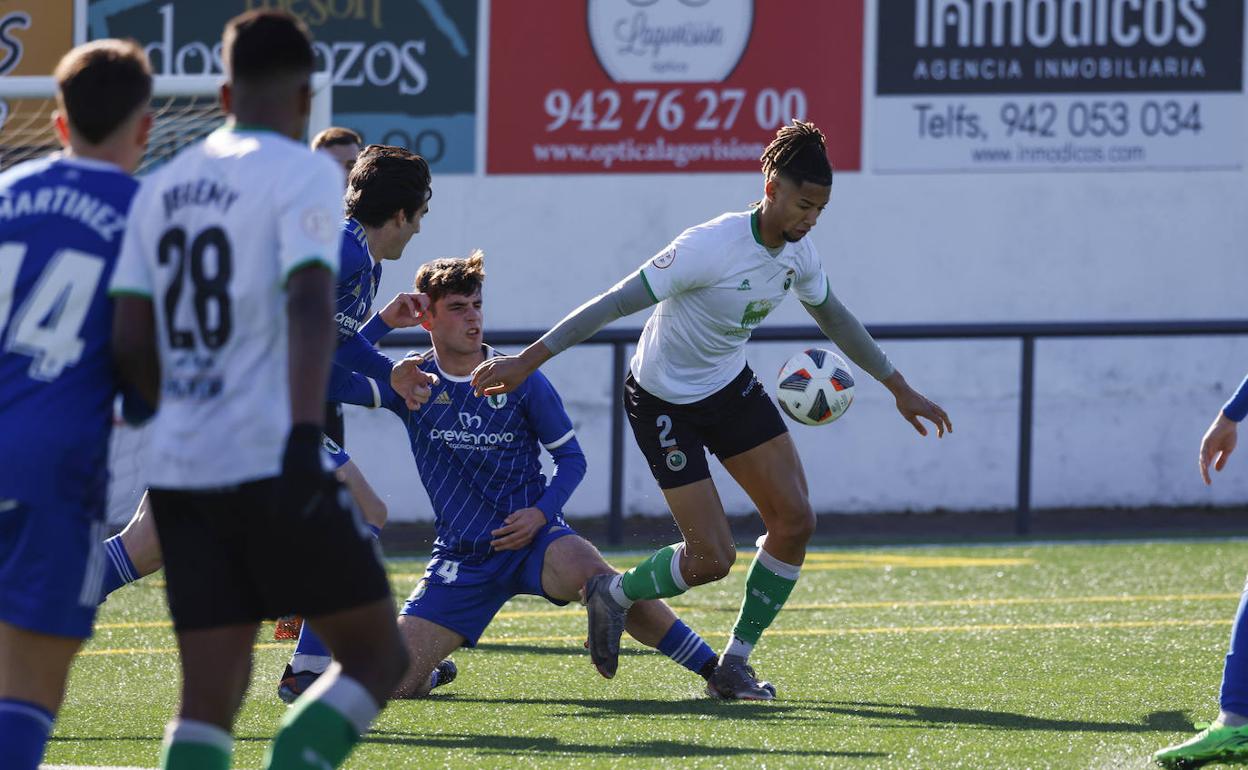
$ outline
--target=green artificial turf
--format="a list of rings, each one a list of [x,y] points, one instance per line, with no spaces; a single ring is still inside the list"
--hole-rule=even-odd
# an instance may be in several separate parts
[[[560,609],[532,596],[509,602],[477,648],[456,653],[460,678],[428,700],[392,702],[346,764],[347,768],[548,767],[1144,768],[1152,752],[1192,731],[1192,722],[1214,717],[1224,651],[1248,562],[1248,541],[1136,542],[834,549],[812,551],[791,600],[751,657],[761,676],[775,683],[780,695],[773,703],[723,703],[704,697],[701,679],[658,654],[627,641],[616,679],[602,680],[583,650],[584,612],[576,605]],[[100,611],[98,631],[77,662],[47,756],[49,764],[156,767],[162,731],[177,701],[178,667],[159,574],[115,593]],[[256,769],[286,707],[275,697],[276,680],[294,644],[271,642],[272,625],[265,625],[255,659],[252,686],[236,726],[235,767]],[[681,617],[718,649],[723,645],[737,611],[749,556],[745,550],[730,578],[672,600]],[[423,569],[421,560],[397,559],[390,562],[396,596],[406,596]],[[609,560],[623,570],[642,554],[612,554]]]

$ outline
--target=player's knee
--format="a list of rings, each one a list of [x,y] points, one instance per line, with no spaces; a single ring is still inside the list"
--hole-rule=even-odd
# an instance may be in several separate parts
[[[777,537],[786,542],[805,544],[814,536],[817,521],[814,513],[808,502],[804,499],[792,501],[781,516],[777,516],[768,525],[768,536]]]
[[[736,559],[735,545],[728,543],[711,545],[695,550],[687,549],[686,575],[689,585],[700,585],[720,580],[728,575]]]

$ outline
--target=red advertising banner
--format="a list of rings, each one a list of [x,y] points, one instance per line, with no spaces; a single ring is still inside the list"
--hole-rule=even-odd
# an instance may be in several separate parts
[[[490,23],[487,173],[518,173],[724,171],[758,170],[758,157],[777,129],[795,117],[813,121],[828,135],[830,158],[837,170],[859,170],[862,116],[863,0],[507,0],[492,4]]]

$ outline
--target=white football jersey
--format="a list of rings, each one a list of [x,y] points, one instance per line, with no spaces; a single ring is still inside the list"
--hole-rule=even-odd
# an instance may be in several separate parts
[[[225,127],[188,148],[143,181],[131,211],[111,288],[112,294],[136,294],[153,299],[161,372],[160,404],[150,432],[144,466],[149,487],[204,490],[278,475],[290,423],[285,282],[290,273],[313,262],[337,272],[343,184],[343,170],[327,157],[275,132]]]
[[[728,213],[687,230],[641,267],[641,275],[657,306],[648,319],[631,362],[631,372],[643,389],[670,403],[687,404],[706,398],[730,383],[746,365],[745,344],[754,328],[793,291],[802,302],[817,306],[826,300],[831,287],[809,236],[795,243],[786,243],[775,257],[762,245],[756,231],[753,212]]]

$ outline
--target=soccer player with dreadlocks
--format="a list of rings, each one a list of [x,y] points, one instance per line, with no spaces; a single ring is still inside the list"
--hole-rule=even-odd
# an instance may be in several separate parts
[[[894,394],[898,411],[922,436],[928,433],[920,418],[932,421],[939,437],[953,428],[945,411],[910,386],[855,317],[832,292],[814,245],[806,237],[829,201],[832,176],[824,135],[811,123],[796,121],[780,130],[763,155],[764,198],[749,211],[725,214],[689,229],[621,282],[577,309],[519,355],[488,358],[474,371],[473,384],[479,393],[492,396],[514,390],[545,361],[585,339],[613,320],[658,305],[644,327],[625,385],[625,406],[633,431],[683,535],[683,541],[661,549],[622,575],[596,575],[586,582],[582,595],[589,614],[589,647],[594,663],[605,677],[615,675],[625,614],[634,601],[673,597],[727,575],[737,555],[727,518],[712,480],[704,450],[710,450],[753,500],[767,528],[747,577],[745,595],[731,637],[707,688],[713,697],[767,700],[775,697],[775,687],[757,677],[747,658],[795,586],[816,523],[800,459],[777,409],[746,362],[745,345],[753,330],[792,290],[827,337]]]

